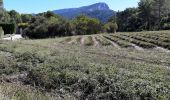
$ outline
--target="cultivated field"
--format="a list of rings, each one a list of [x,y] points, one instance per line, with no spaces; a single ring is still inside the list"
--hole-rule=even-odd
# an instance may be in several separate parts
[[[170,50],[170,32],[168,31],[164,31],[160,32],[146,32],[130,33],[126,33],[108,34],[102,34],[98,35],[82,36],[70,37],[66,38],[62,41],[59,43],[70,44],[74,44],[88,46],[108,46],[112,45],[113,47],[124,48],[144,49],[159,49]]]
[[[15,100],[62,100],[75,100],[73,99],[84,100],[86,99],[91,100],[169,100],[170,98],[170,31],[158,31],[156,32],[125,33],[107,34],[103,34],[80,36],[76,36],[52,39],[32,40],[23,40],[11,42],[12,41],[0,41],[0,82],[1,80],[0,89],[0,97],[2,97],[6,100],[14,99]]]

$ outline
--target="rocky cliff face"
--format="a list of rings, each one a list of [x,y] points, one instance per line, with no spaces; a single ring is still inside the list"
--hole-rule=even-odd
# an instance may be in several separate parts
[[[110,10],[109,6],[105,3],[97,3],[89,6],[81,7],[82,11],[84,8],[84,10],[89,11],[102,10]]]

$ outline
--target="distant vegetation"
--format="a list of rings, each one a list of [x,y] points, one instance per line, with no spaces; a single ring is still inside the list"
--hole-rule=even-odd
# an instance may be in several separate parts
[[[101,23],[99,20],[82,15],[78,16],[75,18],[71,20],[67,20],[49,11],[47,12],[34,15],[26,14],[20,14],[13,10],[8,12],[4,10],[1,10],[0,21],[1,25],[0,26],[4,29],[5,33],[5,34],[16,33],[20,33],[21,28],[23,30],[22,32],[23,36],[30,38],[46,38],[60,36],[82,35],[94,34],[101,33],[114,33],[117,31],[133,31],[154,30],[166,30],[170,29],[170,9],[169,11],[170,1],[168,0],[140,0],[140,1],[137,8],[127,8],[126,10],[119,12],[117,12],[116,16],[112,16],[106,23]],[[5,31],[7,29],[11,30],[10,28],[11,26],[4,25],[2,26],[2,22],[4,24],[13,24],[15,29],[11,29],[13,30],[9,32]],[[4,28],[4,26],[8,26],[6,27]]]
[[[140,0],[140,1],[137,8],[128,8],[125,10],[117,13],[117,23],[119,28],[118,31],[136,31],[151,30],[155,30],[170,29],[169,26],[170,21],[170,16],[167,14],[170,14],[170,0]]]

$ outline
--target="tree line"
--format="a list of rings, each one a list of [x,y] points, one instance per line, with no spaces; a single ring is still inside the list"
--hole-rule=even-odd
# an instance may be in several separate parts
[[[117,12],[117,17],[118,31],[141,31],[146,30],[150,31],[155,30],[159,30],[170,29],[170,0],[140,0],[140,1],[137,8],[128,8],[123,11],[119,12]]]
[[[47,38],[59,36],[64,36],[81,35],[85,35],[101,33],[114,33],[117,31],[125,31],[123,32],[129,31],[133,32],[131,31],[157,30],[170,29],[170,0],[140,0],[139,4],[138,2],[138,7],[134,8],[128,8],[123,11],[119,11],[113,16],[105,23],[101,23],[99,20],[82,15],[77,16],[77,17],[72,20],[67,20],[60,16],[53,13],[54,12],[48,11],[43,13],[35,14],[20,14],[14,10],[8,11],[6,11],[2,9],[0,11],[0,25],[7,34],[16,33],[23,33],[22,35],[29,38]]]
[[[29,14],[20,14],[14,10],[10,11],[6,11],[4,9],[0,15],[0,25],[4,30],[6,29],[11,30],[10,27],[7,26],[7,24],[12,23],[12,25],[15,25],[16,30],[13,30],[13,33],[20,33],[20,29],[22,29],[23,36],[30,38],[49,38],[59,36],[66,36],[79,35],[83,35],[96,34],[102,32],[107,32],[112,33],[116,31],[117,29],[117,25],[115,21],[116,20],[111,20],[111,22],[108,22],[104,24],[99,21],[99,20],[82,15],[77,16],[75,19],[71,20],[67,20],[60,16],[53,13],[54,12],[48,11],[43,13],[35,14],[37,15]],[[7,32],[4,33],[12,33],[7,31]],[[6,26],[8,27],[3,27]]]

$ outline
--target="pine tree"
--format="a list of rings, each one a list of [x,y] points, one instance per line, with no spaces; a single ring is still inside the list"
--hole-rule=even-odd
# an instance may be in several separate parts
[[[151,15],[152,9],[152,5],[153,1],[151,0],[140,0],[139,5],[138,3],[139,8],[138,6],[139,11],[139,15],[142,20],[144,29],[150,30],[152,25],[151,26],[152,13]]]
[[[169,15],[167,14],[170,13],[170,6],[169,8],[170,4],[170,0],[153,0],[153,14],[157,20],[158,30],[160,28],[160,24],[162,17]]]

